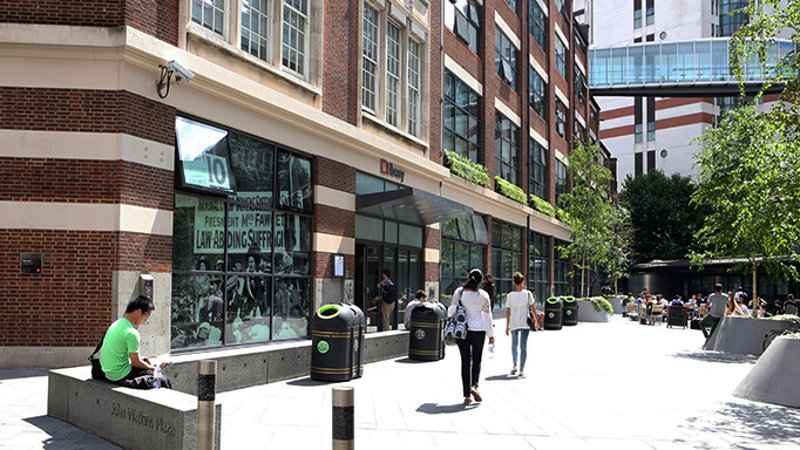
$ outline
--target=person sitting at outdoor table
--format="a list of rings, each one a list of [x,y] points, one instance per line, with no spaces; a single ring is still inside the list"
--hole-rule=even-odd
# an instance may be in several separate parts
[[[726,315],[730,316],[733,315],[739,315],[744,316],[744,313],[737,302],[733,297],[733,293],[728,292],[728,299],[726,311]]]
[[[754,307],[757,311],[757,317],[764,317],[765,312],[764,308],[766,307],[767,303],[761,296],[757,296],[755,300],[751,300],[748,306],[752,309]]]
[[[672,300],[671,304],[674,306],[684,306],[684,304],[680,295],[676,295],[676,297]]]
[[[744,304],[743,297],[742,299],[741,297],[736,300],[737,306],[742,314],[745,316],[750,316],[751,312],[748,307]]]

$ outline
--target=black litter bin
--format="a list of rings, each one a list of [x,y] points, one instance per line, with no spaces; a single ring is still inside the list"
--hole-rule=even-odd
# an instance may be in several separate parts
[[[446,307],[441,303],[434,301],[427,301],[416,306],[412,311],[410,323],[409,350],[408,355],[409,359],[424,361],[437,361],[444,358],[445,347],[443,344],[443,336],[446,313]]]
[[[574,326],[578,324],[578,303],[576,299],[572,296],[564,297],[563,307],[563,311],[562,322],[564,326]]]
[[[551,297],[546,300],[545,306],[544,329],[547,330],[560,330],[562,327],[562,306],[563,302],[561,298]]]
[[[361,377],[363,369],[363,359],[362,350],[364,346],[364,336],[366,329],[365,315],[361,309],[355,306],[341,303],[323,305],[312,317],[312,350],[310,374],[312,379],[323,381],[348,381],[355,377]]]

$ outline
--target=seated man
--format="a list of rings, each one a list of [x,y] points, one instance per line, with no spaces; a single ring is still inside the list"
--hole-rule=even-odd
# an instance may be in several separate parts
[[[415,300],[411,301],[406,307],[404,323],[406,329],[410,329],[411,318],[413,310],[417,306],[421,303],[426,301],[427,297],[424,291],[420,289],[416,292],[415,296]]]
[[[100,363],[107,380],[125,387],[137,389],[149,389],[155,387],[157,377],[153,372],[157,369],[146,359],[141,359],[139,354],[140,346],[140,335],[137,328],[146,322],[154,309],[153,301],[145,296],[139,296],[128,303],[125,314],[118,320],[112,323],[105,335],[101,348]],[[171,388],[169,380],[162,374],[158,376],[161,386]]]

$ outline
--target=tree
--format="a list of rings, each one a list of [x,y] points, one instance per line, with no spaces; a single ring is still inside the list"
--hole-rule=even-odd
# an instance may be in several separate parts
[[[662,171],[652,171],[635,177],[628,176],[624,182],[620,200],[630,211],[633,232],[632,247],[634,261],[645,262],[656,259],[667,260],[685,258],[693,242],[693,235],[702,227],[702,213],[691,203],[691,196],[695,189],[694,184],[689,177],[674,174],[668,178]]]
[[[735,266],[731,270],[749,270],[753,275],[754,298],[757,293],[757,269],[762,266],[772,278],[783,277],[798,280],[796,264],[800,247],[800,226],[796,217],[800,199],[800,117],[797,103],[800,93],[800,60],[796,52],[779,62],[777,68],[764,71],[771,77],[762,90],[775,83],[786,85],[781,100],[769,110],[760,112],[752,105],[729,111],[719,128],[706,130],[700,138],[701,151],[697,156],[698,188],[692,198],[696,205],[703,202],[711,206],[701,229],[695,235],[696,242],[706,247],[704,251],[694,252],[691,257],[693,264],[700,265],[708,259],[722,257],[743,257],[747,262]],[[767,67],[771,49],[779,35],[789,34],[795,46],[800,42],[800,1],[763,0],[752,4],[746,9],[751,21],[739,30],[734,37],[736,48],[732,55],[732,63],[741,83],[745,73],[755,66]]]
[[[627,247],[625,243],[620,241],[622,235],[614,235],[614,231],[625,227],[617,220],[624,220],[624,213],[618,214],[607,192],[609,182],[612,178],[611,173],[608,169],[598,164],[599,152],[596,146],[585,146],[578,141],[575,148],[569,156],[567,170],[573,181],[572,191],[561,195],[560,201],[566,212],[565,222],[571,227],[571,242],[566,246],[560,247],[563,256],[569,257],[581,272],[581,296],[588,296],[588,292],[584,293],[588,287],[587,270],[591,269],[596,272],[612,269],[617,279],[622,276],[623,268],[619,260]]]
[[[632,251],[631,245],[633,232],[631,224],[631,218],[629,210],[617,202],[614,206],[614,210],[609,222],[609,244],[607,247],[607,254],[602,258],[603,268],[606,275],[606,280],[609,286],[613,286],[613,292],[618,293],[618,281],[629,276],[630,263]]]

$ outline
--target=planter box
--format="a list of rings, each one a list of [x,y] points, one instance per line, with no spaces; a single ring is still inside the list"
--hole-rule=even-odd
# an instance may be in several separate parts
[[[594,304],[589,301],[583,300],[578,300],[578,322],[609,322],[609,314],[603,310],[599,311],[596,310]]]
[[[608,300],[611,304],[613,309],[613,313],[616,314],[622,314],[623,310],[622,305],[622,299],[618,298],[609,298]]]
[[[734,391],[734,395],[741,398],[755,401],[772,403],[796,408],[800,407],[800,392],[797,388],[797,381],[800,377],[800,338],[781,336],[773,341],[751,370]]]
[[[740,316],[724,316],[714,333],[704,346],[704,349],[733,353],[759,355],[763,353],[762,347],[764,336],[772,330],[779,329],[786,329],[793,325],[791,321],[763,319],[756,319]]]

